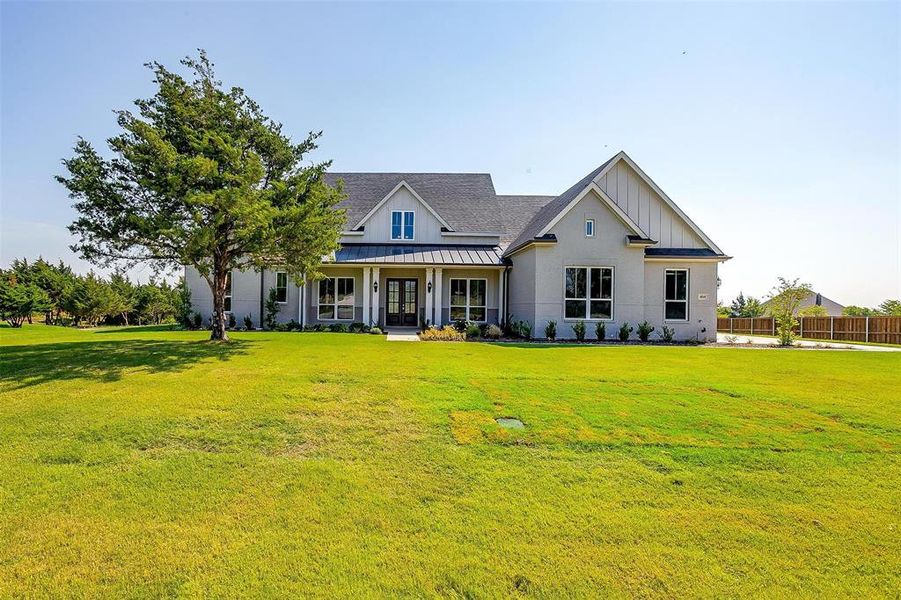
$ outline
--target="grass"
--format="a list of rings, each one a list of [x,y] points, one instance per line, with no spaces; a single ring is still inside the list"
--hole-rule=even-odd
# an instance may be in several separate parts
[[[237,333],[233,344],[207,344],[205,334],[153,328],[82,331],[35,325],[18,330],[0,328],[0,597],[317,596],[563,597],[568,596],[893,596],[901,586],[901,354],[759,350],[679,347],[518,347],[486,344],[390,343],[380,336],[298,333]],[[517,417],[527,425],[522,430],[499,428],[494,417]]]

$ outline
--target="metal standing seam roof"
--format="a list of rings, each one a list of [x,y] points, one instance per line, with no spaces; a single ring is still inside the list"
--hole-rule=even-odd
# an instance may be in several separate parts
[[[495,246],[443,245],[387,244],[345,244],[335,254],[334,263],[400,264],[443,264],[485,266],[499,266],[504,264],[501,247]]]

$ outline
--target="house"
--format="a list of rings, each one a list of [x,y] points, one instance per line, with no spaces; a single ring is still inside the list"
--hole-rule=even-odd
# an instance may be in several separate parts
[[[795,312],[795,316],[806,308],[813,306],[823,306],[828,316],[842,316],[843,312],[844,306],[824,296],[820,292],[811,291],[801,302],[798,308]],[[768,309],[769,301],[763,303],[764,309]]]
[[[226,306],[240,323],[247,314],[257,326],[262,322],[264,293],[275,287],[281,308],[277,319],[283,323],[293,319],[305,325],[362,322],[390,327],[416,327],[465,320],[488,324],[520,319],[532,323],[535,337],[542,337],[547,321],[557,321],[558,338],[574,338],[572,325],[583,320],[592,338],[595,322],[606,323],[608,337],[614,337],[621,323],[637,324],[646,320],[658,328],[665,325],[674,328],[677,339],[710,340],[716,338],[717,264],[729,258],[625,153],[621,151],[557,196],[497,195],[490,175],[462,173],[327,173],[329,184],[342,179],[347,197],[340,205],[348,215],[339,250],[325,261],[322,270],[326,278],[297,285],[282,272],[232,272]],[[187,268],[186,275],[195,309],[208,319],[212,311],[211,291],[193,268]]]

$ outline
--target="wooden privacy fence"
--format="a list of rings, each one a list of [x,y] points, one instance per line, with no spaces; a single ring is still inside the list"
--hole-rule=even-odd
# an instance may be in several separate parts
[[[801,337],[815,339],[880,343],[901,344],[901,316],[887,316],[883,317],[805,317],[797,319],[798,324],[793,330]],[[773,317],[760,317],[756,318],[717,318],[717,331],[726,333],[755,335],[753,334],[776,335],[775,325]]]

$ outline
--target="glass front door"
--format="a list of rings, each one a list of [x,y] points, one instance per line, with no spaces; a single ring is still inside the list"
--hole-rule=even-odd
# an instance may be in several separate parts
[[[386,326],[418,326],[418,321],[417,285],[419,280],[413,279],[387,279]]]

